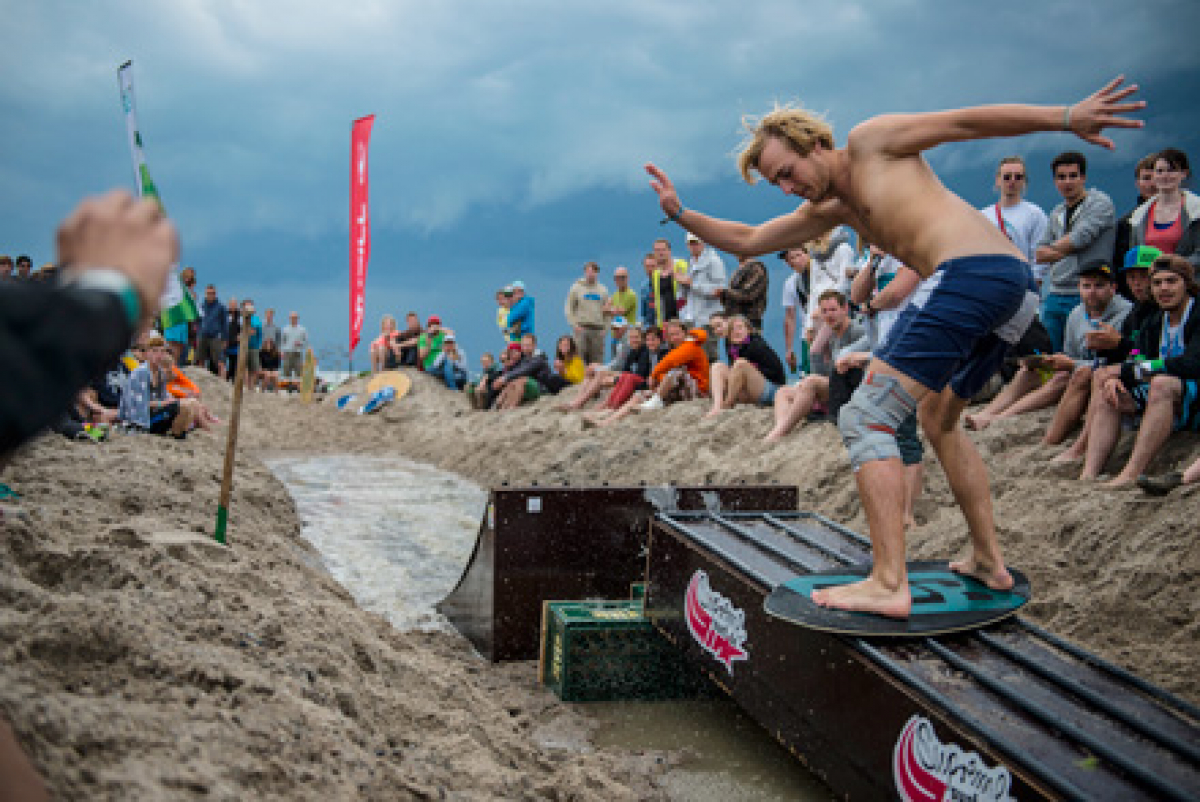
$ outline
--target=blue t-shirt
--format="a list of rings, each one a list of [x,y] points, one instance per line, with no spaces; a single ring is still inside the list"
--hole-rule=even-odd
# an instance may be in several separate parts
[[[263,337],[263,330],[261,321],[257,315],[252,315],[250,319],[251,331],[248,342],[248,347],[252,350],[257,350],[261,348]]]

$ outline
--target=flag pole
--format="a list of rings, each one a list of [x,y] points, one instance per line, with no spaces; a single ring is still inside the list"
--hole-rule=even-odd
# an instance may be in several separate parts
[[[244,383],[248,360],[247,355],[251,323],[251,312],[244,310],[239,341],[238,360],[234,383],[234,389],[224,462],[223,474],[214,536],[217,542],[223,545],[227,544],[226,533],[229,501],[232,489],[232,481]]]

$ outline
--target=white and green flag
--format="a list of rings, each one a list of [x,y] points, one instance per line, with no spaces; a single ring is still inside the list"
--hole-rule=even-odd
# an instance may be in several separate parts
[[[118,77],[130,148],[139,196],[153,198],[162,206],[161,198],[150,176],[145,160],[143,145],[138,127],[134,97],[132,61],[127,61],[118,68]],[[199,319],[199,315],[194,298],[183,285],[178,273],[178,265],[173,265],[165,290],[160,300],[161,326],[165,328]]]

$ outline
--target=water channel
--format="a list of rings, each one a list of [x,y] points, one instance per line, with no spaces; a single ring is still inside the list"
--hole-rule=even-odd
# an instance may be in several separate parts
[[[362,607],[385,616],[397,629],[453,629],[433,606],[454,588],[471,553],[486,502],[486,490],[445,471],[399,458],[346,457],[274,458],[266,463],[288,489],[296,503],[305,536],[320,553],[325,567]],[[600,723],[593,739],[597,746],[633,750],[684,750],[684,759],[666,775],[666,789],[674,799],[698,802],[737,800],[828,800],[831,794],[763,730],[728,700],[696,702],[590,703],[584,709]]]

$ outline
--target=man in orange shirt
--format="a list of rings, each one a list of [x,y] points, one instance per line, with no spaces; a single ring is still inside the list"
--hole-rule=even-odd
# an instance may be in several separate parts
[[[653,392],[649,399],[642,403],[641,409],[657,409],[675,401],[684,401],[708,396],[709,360],[703,349],[708,334],[702,329],[698,328],[686,331],[682,322],[672,319],[665,326],[664,333],[671,350],[660,360],[651,373],[649,385]]]
[[[650,389],[634,394],[620,409],[585,419],[585,425],[608,426],[639,410],[659,409],[676,401],[705,397],[709,389],[709,360],[702,347],[708,335],[703,329],[686,330],[682,322],[676,319],[667,321],[664,327],[664,336],[671,349],[657,364],[652,371],[649,380]]]

